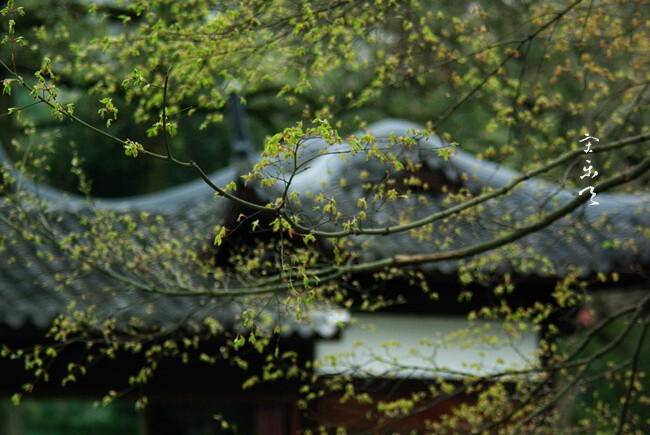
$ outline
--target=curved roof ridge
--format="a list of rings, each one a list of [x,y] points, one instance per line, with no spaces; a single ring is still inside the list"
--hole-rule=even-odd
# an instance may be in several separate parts
[[[167,212],[171,212],[183,210],[197,202],[213,196],[214,192],[203,180],[197,179],[154,192],[126,197],[118,198],[109,198],[87,197],[43,184],[38,183],[13,169],[13,163],[0,144],[0,163],[21,183],[23,188],[29,190],[39,197],[51,203],[52,209],[74,211],[88,207],[90,203],[99,208],[125,211],[130,210],[141,210]],[[237,175],[234,168],[229,166],[213,172],[207,176],[217,185],[226,185],[235,179]]]
[[[476,177],[478,184],[490,187],[497,188],[508,184],[515,178],[520,177],[522,173],[492,161],[478,158],[472,153],[456,148],[456,153],[448,159],[456,169]],[[577,195],[577,189],[569,189],[561,188],[558,184],[535,177],[523,182],[519,190],[527,194],[547,194],[554,191],[553,197],[562,200],[569,200]],[[414,131],[424,130],[424,127],[410,121],[396,118],[382,120],[369,126],[367,130],[372,132],[377,136],[387,136],[391,133],[404,136]],[[624,204],[628,207],[650,202],[650,192],[642,192],[634,194],[610,193],[604,192],[598,194],[598,202],[605,208],[617,208],[616,203]],[[444,142],[436,136],[420,139],[420,143],[436,149],[444,146]],[[437,153],[433,158],[438,159]]]
[[[155,192],[122,198],[89,198],[45,185],[39,184],[11,170],[12,163],[4,150],[0,145],[0,163],[4,163],[11,173],[19,178],[24,187],[52,203],[54,209],[64,209],[72,211],[88,207],[90,201],[95,207],[118,210],[141,210],[170,213],[184,211],[202,201],[212,197],[214,192],[203,180],[198,179]],[[457,170],[473,176],[479,185],[497,188],[509,183],[521,173],[491,161],[477,159],[473,154],[457,148],[455,154],[450,157],[449,162]],[[627,209],[650,202],[650,192],[636,194],[598,193],[599,210],[587,209],[589,215],[597,215],[604,211],[620,210],[623,205]],[[564,188],[540,178],[533,178],[523,182],[518,189],[519,194],[548,196],[550,192],[554,198],[561,200],[569,200],[578,193]],[[366,130],[378,137],[387,137],[393,134],[404,137],[424,128],[420,125],[403,119],[389,118],[370,125]],[[236,180],[241,171],[240,165],[232,164],[210,174],[209,177],[215,184],[224,185]],[[436,136],[420,139],[420,143],[432,149],[438,149],[446,144]],[[245,134],[239,139],[246,139],[244,150],[247,162],[255,160],[252,156],[252,144]],[[438,153],[425,158],[430,161],[439,160]],[[236,124],[241,127],[242,118]],[[232,137],[237,140],[237,132]]]

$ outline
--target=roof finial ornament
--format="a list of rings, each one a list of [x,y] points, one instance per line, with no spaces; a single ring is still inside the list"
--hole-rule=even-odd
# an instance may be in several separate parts
[[[237,81],[231,81],[224,84],[224,89],[230,93],[226,106],[226,112],[229,119],[230,126],[231,148],[233,153],[232,158],[232,162],[237,164],[248,163],[255,152],[250,133],[246,120],[246,112],[240,94],[241,87]]]

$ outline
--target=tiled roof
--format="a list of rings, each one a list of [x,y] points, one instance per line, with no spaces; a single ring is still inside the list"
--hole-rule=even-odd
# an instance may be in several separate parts
[[[569,265],[577,267],[584,274],[628,270],[634,266],[650,264],[650,242],[647,231],[650,220],[650,195],[646,193],[635,195],[602,193],[597,195],[598,206],[581,206],[570,215],[535,233],[526,236],[503,249],[484,254],[497,254],[488,264],[497,272],[513,271],[511,261],[531,257],[533,251],[549,258],[550,265],[537,261],[528,268],[528,273],[546,276],[551,275],[564,276]],[[386,177],[386,166],[376,161],[369,161],[363,152],[350,156],[346,145],[328,147],[324,141],[313,139],[306,142],[306,150],[297,166],[309,159],[306,169],[295,176],[292,183],[302,194],[291,206],[301,220],[324,230],[341,230],[347,216],[353,216],[359,212],[358,200],[364,195],[367,199],[367,220],[361,223],[360,228],[381,228],[398,223],[401,218],[419,219],[448,207],[442,201],[444,196],[434,193],[413,194],[406,200],[371,203],[372,194],[367,188],[367,182],[373,186]],[[391,255],[436,252],[465,248],[490,239],[536,212],[552,210],[578,196],[576,192],[539,179],[530,179],[522,183],[508,195],[495,198],[484,203],[479,216],[457,222],[452,219],[436,221],[430,234],[413,235],[407,231],[388,235],[356,236],[362,260],[377,260]],[[480,160],[461,149],[447,160],[440,158],[437,150],[445,145],[436,137],[421,140],[411,149],[392,150],[403,161],[424,162],[430,168],[442,171],[448,180],[459,181],[475,195],[487,188],[496,189],[510,183],[520,173],[486,160]],[[396,137],[412,135],[414,130],[422,130],[420,126],[403,120],[386,120],[367,127],[385,145],[392,132]],[[326,199],[335,198],[337,210],[344,214],[336,221],[324,219],[315,198],[321,191]],[[444,261],[423,266],[424,270],[435,270],[445,273],[457,272],[459,261]],[[281,177],[292,169],[290,163],[282,169],[274,168],[267,171],[267,175]],[[280,181],[274,188],[277,196],[285,187]],[[304,194],[308,189],[313,193],[309,198]],[[268,188],[259,193],[268,195]]]
[[[23,240],[7,221],[0,220],[0,231],[9,237],[4,250],[0,250],[0,324],[16,329],[28,325],[41,329],[47,328],[57,314],[64,313],[71,302],[75,301],[76,309],[84,309],[92,304],[98,319],[116,317],[120,325],[140,325],[146,329],[170,330],[179,327],[194,330],[206,327],[205,318],[210,317],[218,321],[225,328],[233,327],[243,311],[252,308],[270,315],[272,324],[282,325],[284,334],[297,334],[306,338],[314,334],[328,338],[336,333],[340,322],[348,320],[348,315],[344,310],[322,307],[310,311],[308,320],[296,322],[293,314],[273,297],[227,297],[218,295],[218,285],[195,278],[192,282],[204,290],[215,289],[215,295],[189,296],[167,296],[139,290],[124,291],[124,284],[101,272],[91,270],[62,285],[61,277],[75,268],[75,263],[55,249]],[[171,258],[170,263],[181,268],[186,276],[201,277],[200,270],[187,270],[189,263],[180,258],[185,249],[200,249],[202,244],[209,241],[215,226],[222,223],[230,209],[226,199],[214,200],[214,191],[200,179],[161,192],[121,199],[98,199],[89,204],[87,198],[66,194],[56,189],[32,183],[26,179],[21,181],[26,190],[34,192],[48,202],[47,215],[51,230],[62,236],[73,233],[82,235],[88,226],[83,221],[98,212],[138,218],[144,211],[152,216],[148,219],[153,222],[155,216],[162,216],[165,223],[156,225],[162,230],[148,233],[147,240],[135,241],[142,248],[163,242],[166,236],[163,230],[168,230],[185,244],[178,249],[179,259]],[[235,169],[229,166],[210,175],[211,180],[223,187],[237,177]],[[155,283],[156,274],[169,276],[169,272],[152,264],[152,271],[144,275]],[[13,205],[1,204],[0,214],[6,218],[10,216]],[[110,265],[120,273],[119,265]]]
[[[262,307],[291,333],[333,335],[338,320],[345,320],[347,313],[326,308],[313,312],[311,325],[297,323],[273,298],[225,298],[215,295],[184,297],[171,297],[139,291],[102,291],[109,288],[119,288],[124,285],[102,272],[86,271],[57,291],[57,276],[70,268],[70,260],[52,250],[44,249],[15,236],[0,254],[0,323],[16,328],[30,324],[42,329],[73,300],[81,305],[91,298],[100,317],[116,316],[126,322],[133,317],[165,329],[195,323],[198,327],[206,316],[212,316],[228,328],[244,308]],[[496,255],[488,263],[495,273],[513,270],[512,261],[531,261],[526,273],[562,276],[570,265],[577,266],[584,274],[625,270],[650,263],[650,241],[642,232],[650,221],[649,195],[598,194],[599,206],[580,207],[571,215],[538,232],[520,239],[509,247],[481,255]],[[539,180],[528,180],[507,196],[491,200],[484,204],[480,219],[458,223],[454,221],[437,221],[431,234],[415,235],[405,232],[388,235],[352,237],[363,260],[375,260],[392,255],[442,251],[465,247],[493,237],[496,231],[502,230],[540,208],[551,209],[575,197],[576,193]],[[346,150],[345,143],[330,149],[327,155],[319,155],[325,144],[323,140],[309,139],[302,159],[314,158],[292,181],[303,194],[289,204],[303,224],[316,225],[322,230],[340,229],[344,218],[336,222],[324,218],[314,199],[322,192],[327,199],[334,198],[339,211],[348,216],[358,213],[358,199],[369,192],[363,183],[376,183],[385,177],[386,169],[379,163],[367,160],[363,153],[348,157],[347,162],[337,154]],[[213,200],[213,191],[202,181],[198,180],[162,192],[117,200],[96,200],[93,205],[96,210],[138,216],[142,211],[165,217],[165,227],[177,234],[194,235],[184,248],[197,249],[196,241],[208,239],[215,225],[222,223],[230,208],[226,199]],[[446,162],[438,156],[437,149],[443,145],[437,138],[421,139],[412,150],[402,150],[401,158],[425,162],[428,167],[440,170],[451,180],[468,180],[463,184],[475,194],[485,187],[496,188],[510,182],[517,173],[488,161],[480,160],[460,150]],[[381,227],[397,223],[401,217],[419,218],[447,207],[439,194],[423,192],[406,200],[383,203],[368,201],[368,218],[361,227]],[[49,201],[52,230],[63,234],[84,232],[83,216],[88,216],[89,206],[85,199],[71,195],[64,197],[59,191],[24,180],[24,185]],[[416,125],[397,120],[388,120],[368,127],[378,138],[407,135]],[[236,177],[237,171],[231,166],[209,176],[216,185],[224,186]],[[280,181],[268,189],[251,183],[261,199],[272,199],[282,193],[284,186]],[[423,270],[455,273],[459,267],[460,261],[446,261],[423,266]],[[532,259],[536,252],[548,257],[550,263]],[[280,168],[270,168],[267,174],[281,178]],[[0,220],[0,230],[5,234],[12,230]],[[3,205],[0,214],[8,216],[10,206]],[[151,271],[151,275],[171,273],[163,269]],[[152,240],[138,241],[144,250]],[[147,236],[165,238],[164,231]],[[194,277],[202,276],[199,272],[183,271]],[[611,243],[613,239],[620,241],[618,250]],[[178,266],[186,267],[181,258],[177,258]],[[50,253],[54,260],[45,259]]]

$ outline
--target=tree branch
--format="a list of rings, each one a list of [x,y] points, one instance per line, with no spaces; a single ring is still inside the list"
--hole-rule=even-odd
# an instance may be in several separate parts
[[[296,222],[292,218],[285,210],[281,211],[283,218],[288,221],[291,226],[298,231],[311,234],[317,237],[338,238],[353,235],[384,235],[412,230],[433,222],[443,219],[480,204],[490,199],[506,194],[523,182],[548,171],[584,153],[584,149],[574,149],[547,163],[536,169],[529,171],[514,179],[508,184],[499,188],[452,207],[425,217],[405,224],[363,229],[353,229],[337,231],[322,231],[307,227]],[[650,133],[644,133],[639,135],[633,136],[606,145],[590,148],[593,152],[598,153],[615,150],[630,145],[650,140]]]
[[[471,247],[448,252],[411,255],[397,255],[393,257],[376,261],[387,266],[392,265],[410,265],[463,258],[487,251],[509,243],[546,227],[570,213],[589,200],[589,195],[578,196],[563,206],[550,213],[544,218],[532,224],[524,226],[505,235],[486,242],[477,244]],[[639,165],[617,176],[612,177],[594,186],[594,192],[600,193],[627,182],[642,175],[650,169],[650,157],[646,157]]]
[[[139,152],[154,158],[174,163],[179,166],[193,169],[205,183],[220,195],[225,197],[234,202],[259,211],[266,211],[277,212],[279,208],[271,206],[264,206],[244,200],[214,184],[201,168],[193,161],[184,162],[170,156],[157,153],[140,148]],[[90,124],[66,110],[64,106],[54,104],[49,100],[37,93],[35,98],[69,119],[94,132],[124,146],[128,146],[129,142]],[[31,92],[34,89],[26,83],[22,77],[13,71],[4,61],[0,59],[0,64],[10,73],[15,77],[21,86]]]

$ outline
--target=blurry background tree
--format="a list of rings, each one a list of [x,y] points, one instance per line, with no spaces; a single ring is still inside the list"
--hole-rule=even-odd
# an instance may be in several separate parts
[[[229,163],[228,135],[222,119],[228,95],[236,89],[245,99],[256,144],[299,121],[326,120],[337,131],[350,132],[386,117],[406,118],[480,156],[526,172],[580,145],[577,141],[587,131],[605,144],[647,132],[649,85],[648,71],[649,23],[644,1],[575,0],[571,1],[364,1],[210,1],[206,0],[116,1],[24,1],[3,8],[2,33],[6,35],[0,50],[4,88],[0,109],[12,115],[0,117],[0,140],[16,161],[31,161],[34,148],[45,157],[34,174],[45,183],[75,192],[79,179],[70,165],[74,156],[91,179],[93,196],[123,196],[153,191],[195,178],[196,171],[166,162],[168,139],[175,159],[197,162],[206,174]],[[648,160],[647,142],[639,140],[617,151],[597,154],[594,164],[601,174],[617,175]],[[578,177],[568,177],[566,164],[544,171],[544,177],[566,188],[583,187]],[[647,169],[618,189],[631,192],[648,191]],[[144,154],[156,154],[161,158],[123,158],[127,139],[138,142]],[[335,134],[327,128],[312,131],[286,130],[282,138],[288,143],[300,143],[308,133]],[[278,145],[278,137],[266,144],[267,153],[292,152]],[[81,125],[81,119],[106,132],[103,136]]]
[[[642,104],[647,95],[645,24],[639,3],[574,5],[562,18],[547,24],[543,18],[562,6],[532,2],[491,2],[481,5],[461,1],[394,5],[387,3],[324,2],[311,5],[285,4],[187,2],[183,5],[172,2],[122,5],[108,1],[95,8],[84,2],[21,2],[28,14],[14,17],[19,34],[29,39],[29,45],[3,45],[4,59],[13,48],[17,71],[30,78],[45,56],[52,59],[63,101],[74,103],[78,114],[95,114],[108,94],[121,113],[110,128],[115,135],[139,137],[151,150],[162,150],[161,134],[145,133],[160,109],[165,72],[170,68],[169,112],[180,131],[174,142],[179,157],[198,158],[209,172],[226,164],[229,152],[220,118],[225,99],[224,81],[234,78],[240,82],[252,120],[256,143],[298,120],[320,116],[346,132],[385,117],[400,117],[424,124],[429,121],[440,125],[437,132],[450,131],[464,148],[521,168],[566,148],[566,137],[576,138],[575,130],[597,124],[612,140],[637,131],[643,123]],[[110,142],[76,126],[53,121],[44,107],[36,107],[24,114],[44,135],[55,135],[50,182],[73,191],[76,183],[65,165],[70,161],[70,143],[76,143],[94,184],[96,196],[119,196],[154,190],[188,179],[192,174],[159,162],[125,160]],[[25,94],[3,95],[3,107],[22,107],[32,100]],[[625,151],[622,161],[637,162],[642,155],[639,146]],[[126,177],[110,177],[111,173],[139,173],[140,183],[126,183]],[[4,119],[3,143],[11,141],[12,120]],[[539,143],[530,155],[515,150]],[[108,165],[103,163],[110,152],[115,156]],[[227,41],[218,36],[223,26]],[[462,111],[453,107],[462,100]],[[535,34],[544,23],[548,28]]]

